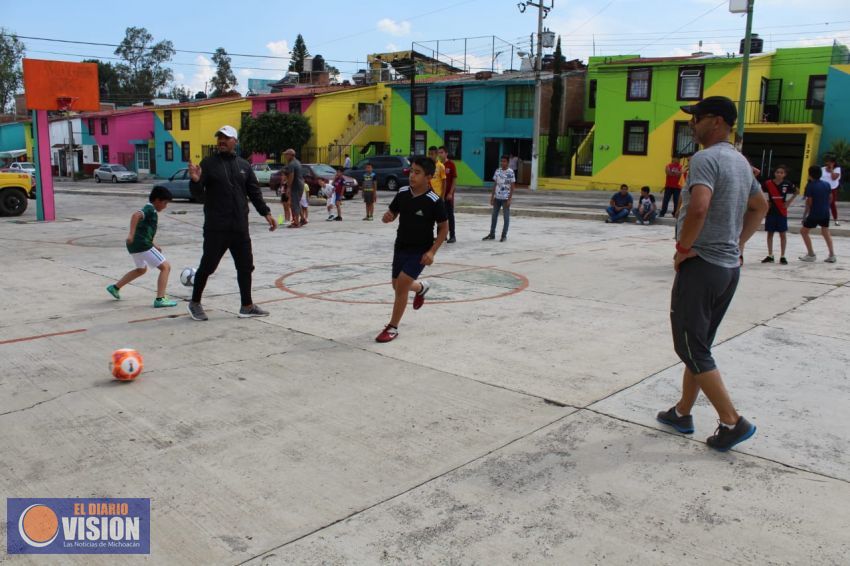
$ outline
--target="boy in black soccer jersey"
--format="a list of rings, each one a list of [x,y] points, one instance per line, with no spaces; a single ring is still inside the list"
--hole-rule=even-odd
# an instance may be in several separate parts
[[[427,157],[416,157],[412,163],[409,178],[409,187],[401,187],[381,220],[385,223],[390,223],[400,216],[392,267],[392,285],[395,291],[395,299],[390,322],[376,338],[376,342],[389,342],[397,337],[399,324],[405,310],[410,292],[415,292],[413,307],[416,311],[423,305],[425,296],[430,287],[427,281],[416,281],[424,267],[433,263],[435,254],[445,240],[448,233],[447,216],[443,201],[429,186],[436,167],[435,162]],[[437,235],[435,240],[433,227],[437,223]]]

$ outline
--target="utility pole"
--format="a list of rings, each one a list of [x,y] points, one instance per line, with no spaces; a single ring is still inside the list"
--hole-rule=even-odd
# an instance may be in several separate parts
[[[415,49],[415,43],[411,44],[410,58],[411,62],[410,75],[410,150],[409,155],[414,155],[415,151],[415,78],[416,72]]]
[[[746,0],[747,4],[746,8],[747,16],[742,67],[741,84],[739,99],[737,129],[735,139],[735,144],[740,152],[743,147],[743,141],[746,112],[746,97],[748,78],[749,63],[751,48],[751,35],[754,0]]]
[[[542,66],[542,47],[543,21],[554,6],[554,0],[539,0],[535,2],[529,0],[516,4],[522,14],[529,5],[538,8],[538,23],[536,47],[535,72],[535,89],[534,100],[532,152],[530,189],[535,192],[538,187],[539,149],[540,125],[541,85],[540,77]]]
[[[73,152],[74,145],[73,122],[71,117],[67,115],[68,125],[68,151],[67,155],[68,173],[71,181],[75,181],[74,168],[74,150]]]

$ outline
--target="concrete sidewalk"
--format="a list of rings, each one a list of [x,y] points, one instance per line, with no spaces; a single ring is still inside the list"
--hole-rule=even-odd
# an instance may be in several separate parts
[[[378,345],[373,339],[388,319],[393,298],[388,279],[395,226],[360,221],[362,202],[346,201],[344,222],[325,222],[321,213],[303,229],[268,232],[257,214],[251,216],[255,259],[254,298],[272,313],[265,319],[238,319],[239,298],[232,261],[225,258],[204,295],[211,321],[197,323],[185,316],[185,303],[167,311],[151,309],[156,277],[148,273],[113,301],[104,288],[133,266],[123,246],[130,214],[145,199],[58,193],[59,222],[36,224],[32,208],[20,219],[0,219],[2,258],[0,356],[0,498],[9,497],[151,497],[152,551],[149,557],[79,556],[9,557],[0,545],[0,560],[15,564],[530,564],[845,564],[850,551],[850,419],[848,415],[850,344],[850,244],[836,237],[838,264],[745,265],[736,298],[718,334],[715,353],[737,408],[759,427],[756,436],[727,454],[713,452],[703,443],[717,425],[703,398],[695,409],[696,435],[677,435],[653,418],[676,401],[682,368],[672,349],[668,317],[673,233],[670,226],[611,225],[558,218],[516,217],[506,243],[480,241],[490,221],[472,214],[458,214],[458,243],[444,246],[423,276],[434,284],[423,309],[406,311],[397,341]],[[202,206],[175,201],[160,217],[157,241],[174,267],[168,293],[184,301],[191,291],[177,282],[180,268],[197,265],[201,248]],[[132,346],[145,356],[145,370],[134,384],[115,383],[105,369],[111,351]],[[764,236],[756,235],[747,256],[764,256]],[[789,238],[789,258],[804,253],[799,237]]]

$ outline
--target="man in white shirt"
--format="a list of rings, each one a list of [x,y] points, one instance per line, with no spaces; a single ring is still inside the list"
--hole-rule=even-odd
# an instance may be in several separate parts
[[[834,225],[839,226],[837,215],[837,203],[838,191],[841,180],[841,169],[837,164],[835,157],[831,155],[827,155],[824,159],[826,165],[821,168],[822,173],[821,180],[826,182],[831,186],[830,207]]]
[[[350,169],[352,165],[352,161],[349,155],[345,153],[343,167],[346,169]]]

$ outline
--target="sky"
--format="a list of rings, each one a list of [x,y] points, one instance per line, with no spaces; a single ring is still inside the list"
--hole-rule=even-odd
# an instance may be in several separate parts
[[[419,51],[460,67],[464,65],[470,70],[520,68],[519,52],[528,52],[537,26],[537,8],[529,7],[521,14],[516,0],[433,0],[428,3],[403,0],[363,0],[359,3],[337,0],[240,2],[213,0],[149,0],[145,3],[41,0],[0,0],[0,27],[17,35],[40,39],[23,39],[30,58],[72,61],[114,57],[114,47],[67,42],[120,43],[128,26],[145,27],[156,40],[171,40],[175,49],[205,53],[178,52],[169,64],[177,85],[187,86],[193,92],[204,90],[215,69],[209,56],[218,46],[230,53],[240,92],[246,93],[248,78],[279,79],[287,69],[289,52],[298,33],[302,34],[311,55],[319,54],[340,70],[343,80],[365,66],[367,54],[415,47]],[[586,61],[590,55],[638,54],[644,56],[685,55],[700,49],[720,55],[736,51],[745,31],[746,15],[730,13],[726,0],[545,0],[543,5],[554,5],[543,25],[561,36],[565,57]],[[831,44],[834,39],[850,46],[850,12],[846,11],[847,0],[755,0],[753,31],[763,37],[765,51],[786,47]]]

